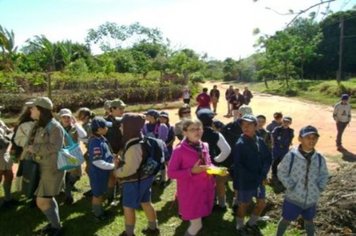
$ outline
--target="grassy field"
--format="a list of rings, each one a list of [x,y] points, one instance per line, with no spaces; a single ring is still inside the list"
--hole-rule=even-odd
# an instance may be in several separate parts
[[[112,219],[101,223],[96,223],[91,212],[91,208],[90,199],[83,197],[81,193],[88,189],[88,177],[84,175],[76,186],[81,190],[74,195],[75,201],[74,205],[68,206],[63,204],[63,196],[57,198],[59,205],[61,219],[65,230],[63,235],[99,235],[106,236],[117,235],[123,231],[124,227],[124,221],[121,206],[116,207],[109,209],[116,215]],[[37,208],[30,208],[23,198],[16,192],[15,197],[20,199],[22,204],[16,208],[0,210],[0,236],[6,236],[21,235],[25,236],[32,235],[34,231],[38,230],[42,227],[47,224],[44,216]],[[159,225],[162,236],[183,235],[188,226],[188,222],[184,222],[178,217],[177,210],[177,204],[174,200],[175,192],[175,183],[171,182],[164,190],[160,187],[155,185],[153,187],[153,203],[158,215]],[[212,215],[203,220],[204,229],[200,235],[216,236],[227,235],[236,235],[235,223],[231,208],[224,212],[214,211]],[[136,231],[136,235],[142,235],[141,230],[147,227],[147,222],[143,211],[139,211],[137,215]],[[262,233],[267,236],[275,234],[277,219],[273,219],[262,228]],[[301,235],[300,231],[291,228],[286,235]],[[231,202],[232,193],[230,184],[230,189],[228,192],[228,200]],[[0,193],[0,199],[2,199],[3,193],[1,188]]]
[[[347,81],[342,81],[339,86],[335,80],[326,81],[304,80],[294,81],[296,80],[291,81],[289,90],[287,90],[285,86],[278,81],[268,81],[268,90],[263,82],[249,84],[250,89],[259,92],[268,93],[285,96],[295,96],[312,101],[318,102],[329,105],[334,105],[340,98],[340,94],[347,93],[351,95],[350,101],[353,108],[356,108],[356,77]]]

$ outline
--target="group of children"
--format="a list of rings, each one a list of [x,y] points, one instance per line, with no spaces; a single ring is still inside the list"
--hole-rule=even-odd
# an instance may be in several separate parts
[[[281,183],[286,190],[281,219],[278,225],[277,235],[283,235],[288,225],[300,215],[304,218],[307,235],[314,235],[313,219],[316,212],[316,206],[320,193],[326,186],[328,175],[325,159],[314,149],[319,137],[317,129],[309,125],[300,130],[298,138],[300,145],[295,148],[290,148],[294,134],[293,130],[289,127],[292,121],[291,117],[284,117],[278,112],[274,114],[274,120],[265,130],[266,118],[263,114],[256,117],[252,115],[252,109],[245,105],[238,108],[235,120],[226,125],[213,119],[216,113],[208,108],[199,109],[196,119],[192,119],[190,106],[186,104],[179,108],[178,113],[180,120],[174,126],[169,123],[169,114],[163,111],[149,110],[143,115],[124,112],[126,105],[122,100],[116,99],[105,104],[106,114],[104,118],[95,116],[88,108],[82,108],[76,113],[81,124],[80,126],[69,109],[62,109],[59,113],[60,124],[77,142],[81,140],[87,148],[86,159],[86,169],[90,182],[92,201],[92,210],[97,221],[105,220],[108,216],[103,207],[105,196],[112,202],[114,197],[114,189],[120,184],[125,223],[125,230],[119,235],[133,235],[136,221],[135,210],[141,207],[145,212],[149,226],[142,232],[149,235],[159,235],[156,211],[151,202],[151,187],[155,179],[155,176],[138,176],[137,172],[145,156],[144,151],[140,142],[144,136],[160,139],[166,144],[169,153],[160,172],[160,184],[165,187],[171,178],[177,181],[177,197],[179,209],[179,216],[191,222],[184,235],[197,235],[202,228],[202,218],[209,216],[212,212],[216,197],[220,209],[226,209],[225,185],[232,178],[235,195],[233,203],[236,207],[236,228],[238,232],[255,233],[259,231],[257,223],[266,204],[266,192],[265,185],[269,182]],[[65,178],[66,202],[71,205],[74,200],[71,194],[75,183],[82,174],[79,169],[66,172]],[[246,225],[244,220],[247,210],[253,198],[256,198],[256,205]],[[207,170],[214,168],[229,169],[218,176],[209,174]],[[5,140],[5,125],[1,124],[0,129],[1,140]],[[1,145],[1,154],[4,158],[8,152]],[[0,165],[1,177],[8,170]],[[272,177],[270,182],[267,177],[272,165]],[[179,144],[173,145],[175,138],[179,139]],[[23,137],[29,136],[30,127]],[[8,190],[8,179],[4,184]],[[32,126],[37,121],[30,120]],[[4,200],[9,201],[8,194]]]

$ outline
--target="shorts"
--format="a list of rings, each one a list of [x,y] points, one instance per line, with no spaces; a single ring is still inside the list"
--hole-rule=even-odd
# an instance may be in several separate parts
[[[130,208],[137,209],[140,207],[141,203],[151,202],[151,188],[153,181],[154,177],[150,177],[143,180],[135,182],[131,182],[123,183],[123,187],[122,191],[123,197],[123,206],[126,207]]]
[[[111,171],[104,171],[100,173],[90,173],[89,171],[89,176],[91,189],[94,197],[98,197],[103,196],[106,192],[107,194],[109,177]]]
[[[257,199],[265,199],[266,197],[266,191],[264,186],[262,185],[261,185],[255,190],[249,190],[245,191],[241,190],[238,191],[238,201],[242,203],[249,203],[251,202],[253,197],[254,197]]]
[[[3,156],[0,156],[0,169],[1,171],[12,170],[13,162],[11,159],[7,162],[5,160]]]
[[[282,211],[282,216],[285,220],[289,221],[293,221],[297,219],[300,214],[303,218],[304,219],[308,221],[312,221],[316,214],[316,205],[313,205],[313,206],[306,209],[304,209],[294,204],[289,202],[286,200],[284,200]]]

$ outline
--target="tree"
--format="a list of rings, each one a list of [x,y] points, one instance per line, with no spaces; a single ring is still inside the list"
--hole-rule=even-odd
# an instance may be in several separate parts
[[[13,71],[15,68],[16,64],[16,60],[17,60],[19,56],[17,54],[17,48],[15,45],[15,35],[13,31],[12,30],[10,31],[4,28],[0,25],[0,50],[1,54],[0,61],[0,70],[9,71]]]

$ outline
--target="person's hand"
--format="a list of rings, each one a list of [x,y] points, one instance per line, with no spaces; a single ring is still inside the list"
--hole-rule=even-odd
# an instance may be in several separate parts
[[[203,172],[207,170],[208,166],[206,165],[200,165],[200,161],[201,160],[197,161],[191,170],[191,173],[196,174],[202,173]]]
[[[114,158],[114,162],[115,168],[118,168],[120,163],[120,159],[118,158]]]

